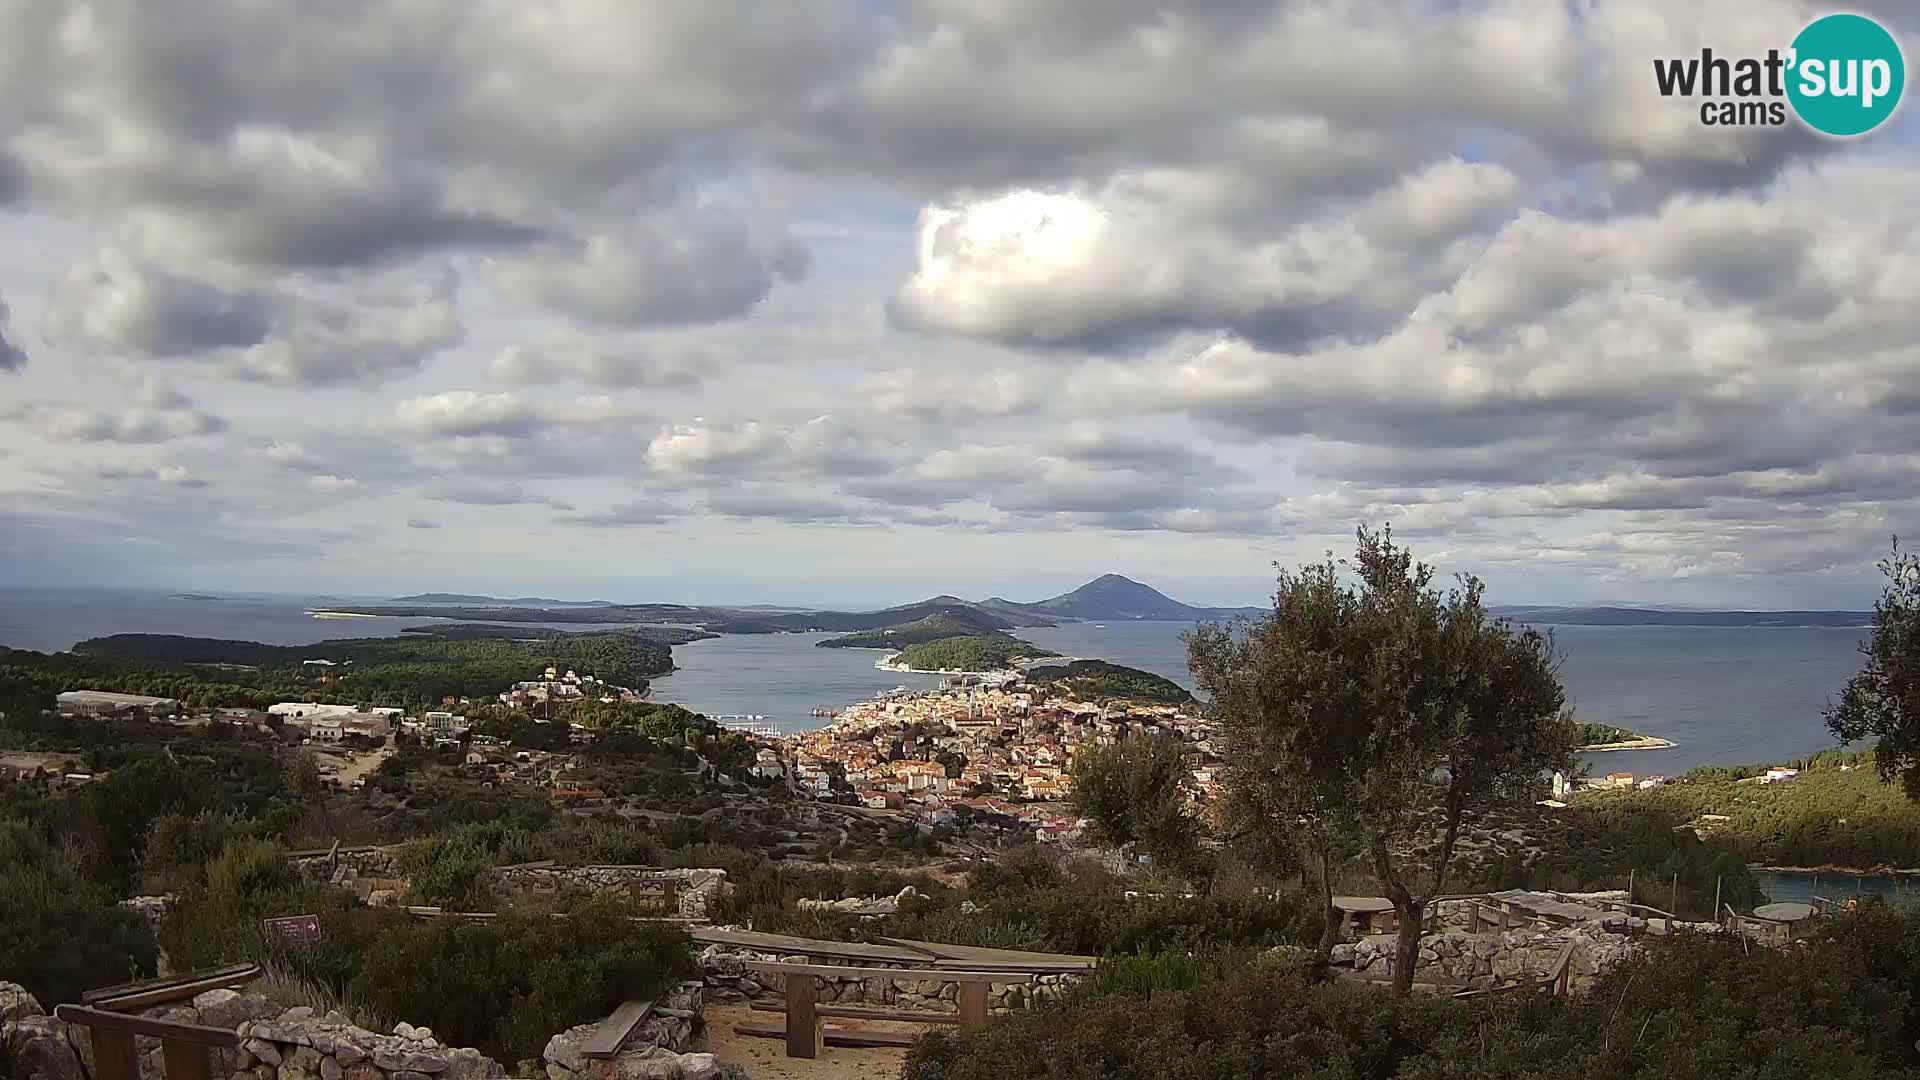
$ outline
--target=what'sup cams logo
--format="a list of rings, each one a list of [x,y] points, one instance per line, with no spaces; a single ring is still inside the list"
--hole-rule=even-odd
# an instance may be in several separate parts
[[[1787,50],[1769,49],[1764,57],[1726,57],[1704,47],[1697,57],[1654,59],[1656,86],[1663,97],[1700,98],[1699,115],[1702,125],[1722,127],[1781,126],[1788,122],[1789,110],[1811,129],[1831,137],[1853,137],[1875,130],[1894,114],[1906,89],[1904,56],[1897,40],[1874,20],[1855,14],[1830,14],[1803,27]]]

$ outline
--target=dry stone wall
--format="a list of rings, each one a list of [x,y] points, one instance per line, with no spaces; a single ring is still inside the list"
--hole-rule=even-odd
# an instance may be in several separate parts
[[[958,984],[910,970],[903,964],[870,961],[842,962],[833,959],[762,952],[736,946],[714,944],[697,953],[710,1000],[728,1002],[785,994],[784,976],[751,971],[747,965],[754,962],[782,962],[834,967],[851,966],[901,970],[899,977],[845,977],[820,980],[818,999],[821,1003],[866,1004],[951,1013],[957,1011]],[[1079,975],[1043,975],[1030,982],[991,983],[989,987],[989,1008],[996,1010],[1006,1009],[1014,992],[1036,998],[1056,993]]]
[[[494,883],[500,892],[585,893],[625,888],[638,883],[671,880],[678,884],[675,914],[686,919],[707,920],[712,905],[729,886],[725,870],[715,868],[669,868],[609,865],[561,866],[539,864],[495,867]],[[336,853],[307,853],[289,861],[310,880],[321,880],[353,892],[371,906],[391,906],[403,902],[408,886],[400,868],[399,847],[342,849]]]
[[[391,1034],[380,1034],[357,1026],[341,1013],[316,1014],[311,1008],[282,1009],[263,996],[222,989],[205,992],[187,1003],[159,1006],[142,1014],[155,1019],[235,1030],[242,1040],[239,1047],[209,1051],[213,1077],[231,1080],[498,1080],[506,1075],[501,1065],[472,1048],[451,1048],[435,1040],[430,1030],[399,1023]],[[82,1080],[94,1074],[88,1029],[44,1015],[35,1001],[16,985],[0,983],[0,1015],[18,1014],[0,1026],[0,1037],[16,1050],[25,1071],[24,1080]],[[162,1080],[164,1074],[159,1040],[137,1036],[141,1080]]]
[[[1542,979],[1548,976],[1570,942],[1574,945],[1568,968],[1569,988],[1576,993],[1587,989],[1610,965],[1633,956],[1640,946],[1621,928],[1617,931],[1596,925],[1561,928],[1525,928],[1497,934],[1472,934],[1454,928],[1426,934],[1420,940],[1414,977],[1458,979],[1473,988]],[[1392,975],[1394,968],[1395,938],[1391,935],[1375,935],[1334,947],[1332,962],[1371,974]]]

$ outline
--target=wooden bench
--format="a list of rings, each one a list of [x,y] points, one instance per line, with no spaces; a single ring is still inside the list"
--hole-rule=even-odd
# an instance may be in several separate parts
[[[590,1059],[610,1059],[616,1056],[621,1046],[636,1027],[652,1013],[654,1006],[652,1001],[629,1000],[621,1005],[598,1025],[597,1029],[581,1048],[582,1055]]]
[[[781,975],[785,981],[784,1026],[748,1024],[734,1026],[737,1034],[785,1039],[788,1057],[815,1058],[822,1044],[845,1046],[909,1046],[914,1037],[906,1033],[823,1028],[822,1015],[933,1023],[956,1023],[963,1027],[983,1027],[987,1020],[990,984],[1032,982],[1035,972],[955,970],[928,966],[901,968],[875,968],[751,961],[746,967],[757,973]],[[957,1016],[901,1011],[882,1015],[880,1010],[858,1010],[840,1006],[821,1007],[817,999],[816,979],[873,978],[950,982],[957,984]]]
[[[240,1037],[230,1029],[167,1022],[92,1007],[62,1004],[54,1011],[58,1020],[88,1028],[93,1055],[95,1080],[140,1080],[139,1054],[135,1042],[136,1035],[160,1039],[166,1080],[212,1080],[208,1049],[236,1047]]]

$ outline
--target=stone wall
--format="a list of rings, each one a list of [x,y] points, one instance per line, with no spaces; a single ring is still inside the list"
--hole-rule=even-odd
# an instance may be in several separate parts
[[[672,880],[678,883],[677,916],[706,921],[711,906],[730,886],[725,869],[709,868],[673,869],[639,866],[534,866],[502,866],[495,870],[497,880],[507,887],[532,892],[592,892],[622,888],[645,882]]]
[[[679,884],[675,915],[705,921],[711,906],[729,886],[724,869],[679,869],[614,865],[564,866],[537,864],[496,867],[493,874],[496,890],[506,895],[515,891],[535,893],[591,893],[649,881],[672,880]],[[311,880],[322,881],[353,892],[371,906],[392,906],[403,902],[409,885],[401,875],[398,847],[341,849],[336,855],[309,854],[290,859],[293,866]]]
[[[186,1002],[155,1007],[142,1014],[155,1019],[235,1030],[243,1040],[239,1047],[209,1051],[212,1076],[232,1080],[498,1080],[506,1075],[500,1064],[471,1048],[452,1048],[435,1041],[430,1030],[399,1023],[392,1034],[383,1035],[355,1026],[341,1013],[316,1014],[307,1007],[283,1010],[261,995],[223,989],[206,992]],[[81,1080],[94,1074],[88,1030],[42,1014],[37,1003],[16,985],[0,983],[0,1015],[17,1014],[17,1018],[0,1025],[0,1035],[20,1056],[28,1080]],[[162,1080],[164,1074],[159,1040],[137,1036],[141,1080]]]
[[[1471,934],[1457,929],[1447,929],[1422,936],[1416,966],[1416,978],[1446,978],[1459,980],[1471,987],[1486,987],[1546,978],[1570,941],[1574,947],[1568,970],[1570,991],[1583,992],[1611,964],[1634,955],[1639,947],[1622,926],[1616,930],[1596,925],[1559,928],[1523,928],[1500,933]],[[1332,962],[1372,974],[1389,975],[1393,973],[1395,942],[1393,935],[1376,935],[1335,947]]]
[[[697,954],[711,1001],[735,1002],[758,997],[784,995],[786,985],[781,975],[752,972],[746,965],[751,962],[781,962],[831,966],[900,969],[900,978],[847,976],[824,981],[817,998],[823,1003],[866,1004],[957,1013],[957,984],[910,970],[903,964],[871,961],[845,962],[832,959],[761,952],[736,946],[715,944],[707,946]],[[989,987],[989,1008],[1005,1010],[1011,992],[1042,998],[1077,979],[1077,975],[1043,975],[1030,982],[991,983]]]
[[[694,1037],[703,1021],[705,990],[700,982],[682,983],[655,1005],[651,1014],[625,1039],[611,1059],[588,1059],[581,1048],[594,1034],[599,1023],[583,1024],[552,1036],[542,1053],[547,1080],[716,1080],[723,1072],[712,1054],[689,1052]]]

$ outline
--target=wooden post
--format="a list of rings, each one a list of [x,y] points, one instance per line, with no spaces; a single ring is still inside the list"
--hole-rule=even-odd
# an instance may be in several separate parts
[[[822,1038],[821,1025],[816,1010],[815,985],[814,976],[805,974],[787,974],[785,978],[786,1012],[785,1016],[787,1057],[811,1059],[817,1057]]]
[[[90,1028],[89,1033],[94,1054],[96,1080],[139,1080],[140,1073],[138,1056],[132,1031],[99,1028]]]
[[[1635,890],[1635,882],[1636,868],[1630,868],[1629,876],[1628,899],[1630,903],[1636,900]]]
[[[199,1044],[165,1038],[162,1043],[165,1080],[210,1080],[210,1069],[207,1046]]]
[[[1719,922],[1719,914],[1721,907],[1722,883],[1723,880],[1721,876],[1716,876],[1716,889],[1713,908],[1714,921]]]
[[[1668,911],[1677,913],[1678,871],[1674,876]]]
[[[972,1028],[984,1026],[987,1020],[988,1010],[989,984],[985,982],[964,982],[959,984],[957,996],[958,1002],[959,1021],[962,1028]]]

